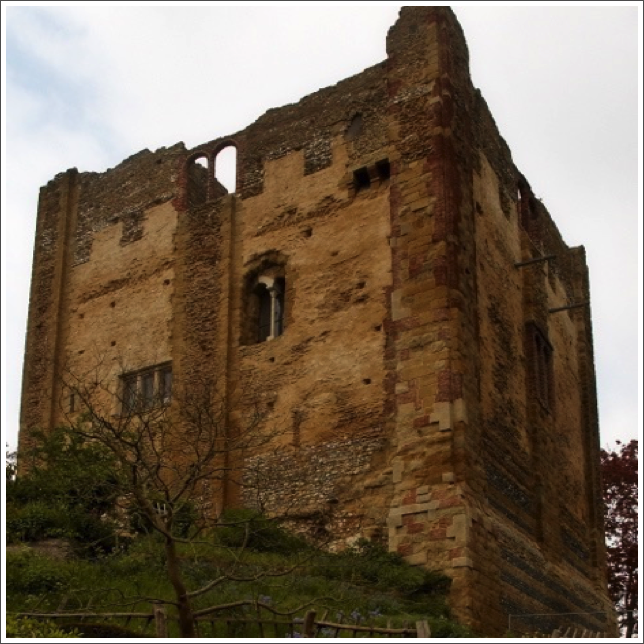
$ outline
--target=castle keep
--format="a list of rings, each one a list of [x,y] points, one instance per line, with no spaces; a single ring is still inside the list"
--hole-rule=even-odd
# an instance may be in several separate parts
[[[242,131],[188,149],[182,144],[136,154],[102,174],[69,170],[56,176],[40,192],[23,388],[20,450],[29,446],[33,428],[50,428],[64,421],[76,402],[61,389],[63,369],[88,372],[99,358],[120,395],[118,405],[134,404],[134,394],[171,405],[171,389],[212,382],[224,396],[228,421],[234,427],[250,404],[259,406],[265,431],[280,430],[274,440],[239,464],[245,481],[262,472],[280,471],[280,477],[268,477],[260,495],[267,511],[293,505],[339,548],[361,536],[380,541],[411,562],[452,576],[451,602],[455,615],[481,632],[497,636],[507,629],[546,629],[566,623],[602,632],[614,627],[604,576],[604,543],[598,465],[599,444],[591,320],[589,302],[588,274],[583,247],[568,248],[546,209],[515,165],[480,93],[471,84],[465,38],[449,7],[406,7],[387,36],[387,60],[295,104],[271,110]],[[228,195],[216,178],[216,155],[229,145],[237,149],[237,192]],[[254,503],[247,486],[230,485],[212,501],[215,507]]]

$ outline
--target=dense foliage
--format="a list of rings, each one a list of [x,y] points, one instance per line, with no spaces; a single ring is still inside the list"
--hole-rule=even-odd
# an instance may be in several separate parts
[[[50,622],[24,618],[18,618],[8,614],[6,625],[6,636],[9,638],[72,638],[79,637],[78,631],[75,629],[70,632],[66,632]]]
[[[63,561],[38,554],[32,550],[26,547],[20,550],[7,552],[6,559],[6,593],[23,594],[33,596],[43,595],[61,590],[68,587],[73,575],[72,567]]]
[[[601,450],[601,466],[605,507],[605,525],[606,535],[609,591],[616,605],[620,627],[624,636],[631,639],[637,632],[638,605],[638,440],[632,440],[626,444],[618,442],[616,450]]]
[[[394,589],[406,598],[424,595],[424,601],[433,594],[444,596],[448,593],[450,582],[449,578],[422,568],[409,566],[400,554],[389,552],[378,544],[362,539],[353,546],[339,553],[322,557],[316,568],[327,577],[362,586],[367,586],[385,589]]]
[[[24,457],[29,460],[29,475],[16,477],[14,462],[7,461],[6,499],[7,503],[6,527],[7,543],[34,541],[49,538],[64,538],[70,540],[75,548],[93,556],[112,550],[116,544],[118,531],[115,523],[110,517],[116,502],[116,484],[117,470],[113,459],[103,447],[61,428],[46,436],[42,436],[36,448]]]
[[[109,612],[149,612],[154,599],[163,602],[171,615],[177,613],[176,591],[168,570],[168,539],[136,504],[126,512],[116,512],[127,482],[122,479],[123,464],[117,464],[107,448],[76,433],[58,429],[53,435],[41,438],[40,447],[30,456],[30,471],[17,477],[7,468],[7,535],[12,548],[7,554],[7,610],[11,613],[55,610],[65,601],[67,610]],[[383,625],[427,619],[436,637],[468,637],[470,631],[451,620],[446,601],[449,579],[412,566],[380,546],[363,540],[345,552],[332,554],[316,548],[260,514],[246,510],[227,511],[216,523],[198,527],[199,517],[190,503],[183,501],[174,514],[172,545],[178,574],[191,594],[192,611],[223,604],[260,601],[283,611],[302,611],[311,606],[346,624],[366,620]],[[55,559],[18,544],[56,537],[75,544],[72,558]],[[21,632],[36,633],[51,627],[38,623],[20,622]],[[163,503],[153,490],[146,498],[152,505]],[[248,604],[237,609],[237,617],[247,617]],[[123,539],[123,531],[134,538]]]
[[[274,521],[270,520],[256,511],[245,509],[232,509],[225,511],[222,515],[222,525],[217,531],[217,540],[223,545],[234,548],[247,548],[256,552],[270,552],[287,555],[304,551],[308,549],[308,544],[302,539],[297,536],[286,531]]]
[[[273,606],[280,611],[299,609],[298,615],[303,615],[307,607],[314,607],[321,616],[328,611],[329,620],[344,623],[375,623],[385,626],[389,620],[396,627],[422,619],[428,621],[435,637],[471,637],[471,631],[451,620],[445,594],[450,580],[408,565],[399,557],[374,544],[362,543],[344,553],[329,554],[307,547],[307,560],[302,560],[301,553],[289,554],[265,551],[265,544],[255,541],[258,548],[244,551],[243,564],[236,568],[241,579],[257,575],[257,581],[228,581],[194,600],[195,611],[209,606],[256,600]],[[168,582],[161,539],[152,535],[136,537],[127,549],[95,558],[50,559],[26,549],[7,554],[7,610],[13,612],[56,611],[63,598],[67,598],[66,610],[83,611],[90,602],[93,612],[150,612],[152,598],[167,600],[167,610],[172,614],[173,586]],[[199,587],[221,574],[232,563],[239,560],[243,550],[227,546],[213,550],[209,545],[191,544],[182,548],[180,554],[182,573],[189,587]],[[253,617],[257,612],[250,605],[225,613],[233,617]],[[260,573],[292,569],[293,573],[277,577]],[[271,548],[276,546],[276,530],[270,540]],[[131,623],[130,628],[142,625]]]

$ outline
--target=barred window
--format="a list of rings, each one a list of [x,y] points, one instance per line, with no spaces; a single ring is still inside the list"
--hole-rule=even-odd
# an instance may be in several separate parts
[[[122,413],[126,414],[145,411],[164,405],[170,404],[172,389],[172,372],[171,365],[165,364],[125,374],[121,377],[121,399]]]

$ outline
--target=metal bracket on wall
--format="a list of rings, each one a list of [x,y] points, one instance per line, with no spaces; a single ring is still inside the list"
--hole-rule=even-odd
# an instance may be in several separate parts
[[[584,307],[589,305],[588,301],[582,302],[554,308],[548,310],[549,313],[556,313],[562,311],[578,308]]]
[[[553,255],[548,255],[519,262],[515,262],[514,265],[515,268],[520,268],[529,265],[545,261],[548,261],[556,258],[556,255],[552,254]]]

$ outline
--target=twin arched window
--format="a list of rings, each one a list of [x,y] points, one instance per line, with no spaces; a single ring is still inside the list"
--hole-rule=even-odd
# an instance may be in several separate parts
[[[285,271],[287,258],[282,254],[276,251],[271,251],[255,262],[254,267],[249,270],[244,283],[240,341],[242,345],[252,345],[274,339],[280,336],[284,333],[286,321],[287,293],[287,287]]]

